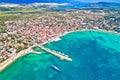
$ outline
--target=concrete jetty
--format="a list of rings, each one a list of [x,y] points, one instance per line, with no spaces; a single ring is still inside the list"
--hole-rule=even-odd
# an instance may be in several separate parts
[[[45,47],[41,45],[36,45],[39,47],[43,50],[58,57],[62,60],[72,61],[72,59],[67,56],[69,55],[64,55],[63,53],[57,52],[53,50],[47,49],[49,48],[45,48]]]

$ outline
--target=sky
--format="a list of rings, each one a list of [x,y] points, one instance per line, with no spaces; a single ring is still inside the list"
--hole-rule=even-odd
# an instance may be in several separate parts
[[[29,3],[40,2],[38,3],[43,2],[54,2],[58,3],[67,2],[74,1],[87,2],[93,3],[98,2],[113,2],[120,3],[120,0],[0,0],[0,2],[11,3]]]

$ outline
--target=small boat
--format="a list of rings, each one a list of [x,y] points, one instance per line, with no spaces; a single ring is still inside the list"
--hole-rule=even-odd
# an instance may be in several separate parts
[[[56,71],[59,71],[59,68],[57,66],[53,65],[51,65],[51,68]]]
[[[65,57],[70,57],[67,55],[65,55]]]

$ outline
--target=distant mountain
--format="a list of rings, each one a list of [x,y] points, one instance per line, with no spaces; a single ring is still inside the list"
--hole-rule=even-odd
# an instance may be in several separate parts
[[[72,1],[74,2],[69,2],[69,5],[61,6],[57,6],[60,8],[79,8],[84,7],[89,8],[87,7],[92,8],[120,8],[120,3],[114,3],[106,2],[92,3],[85,3],[77,1]]]
[[[97,3],[92,3],[85,6],[92,7],[103,7],[116,8],[120,8],[120,3],[116,3],[106,2],[101,2]]]

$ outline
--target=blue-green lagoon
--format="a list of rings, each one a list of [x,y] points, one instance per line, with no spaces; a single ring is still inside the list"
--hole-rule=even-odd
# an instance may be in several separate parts
[[[45,47],[61,52],[68,55],[69,57],[73,59],[73,61],[72,62],[68,62],[60,59],[50,54],[43,51],[42,50],[42,54],[34,54],[32,53],[24,56],[20,58],[13,63],[9,66],[4,71],[0,72],[0,80],[120,80],[120,35],[111,33],[96,31],[80,31],[82,32],[76,31],[78,32],[73,32],[61,37],[61,40],[60,40],[56,42],[52,42],[48,44],[45,45]],[[51,66],[52,64],[57,66],[60,70],[58,72],[51,68]],[[39,48],[36,48],[36,50],[41,51]]]

